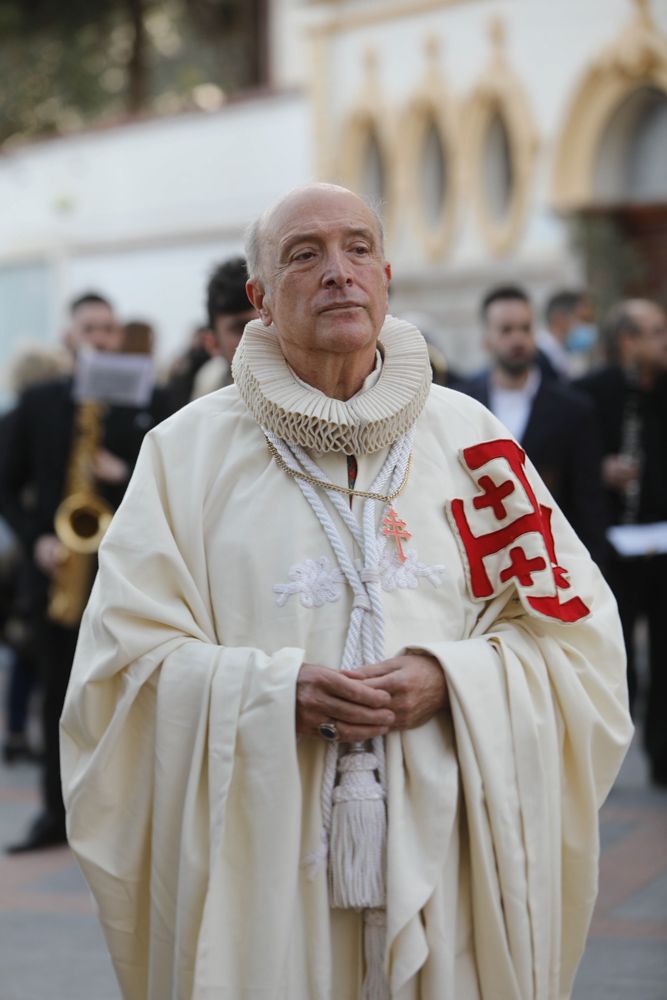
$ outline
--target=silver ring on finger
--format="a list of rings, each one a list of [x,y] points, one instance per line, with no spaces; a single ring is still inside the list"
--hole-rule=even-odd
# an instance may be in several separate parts
[[[323,722],[318,725],[318,732],[323,739],[328,742],[336,742],[339,738],[338,731],[336,725],[332,720],[328,722]]]

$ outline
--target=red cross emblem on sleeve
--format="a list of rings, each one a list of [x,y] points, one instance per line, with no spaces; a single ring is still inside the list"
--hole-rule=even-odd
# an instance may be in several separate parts
[[[468,499],[454,498],[448,506],[448,514],[461,548],[467,570],[470,590],[474,599],[483,600],[496,596],[509,586],[514,586],[526,609],[548,619],[569,623],[578,621],[590,614],[586,604],[573,593],[567,570],[558,563],[551,523],[552,509],[538,503],[525,471],[525,452],[510,439],[484,442],[463,450],[461,457],[462,463],[477,485],[480,493]]]

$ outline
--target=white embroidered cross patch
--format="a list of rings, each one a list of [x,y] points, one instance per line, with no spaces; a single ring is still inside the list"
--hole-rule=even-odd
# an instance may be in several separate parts
[[[273,585],[273,590],[276,595],[276,604],[282,607],[292,594],[298,594],[300,602],[305,608],[320,607],[328,602],[332,603],[341,599],[344,576],[330,561],[328,557],[324,556],[316,560],[308,559],[290,568],[288,575],[291,582]]]
[[[341,599],[345,582],[343,575],[327,556],[315,560],[308,559],[291,567],[288,574],[290,582],[274,584],[273,588],[278,606],[283,607],[292,595],[298,594],[301,605],[307,608],[320,607],[327,603],[333,603]],[[405,560],[400,561],[395,545],[388,544],[388,540],[381,532],[378,536],[378,572],[382,589],[387,592],[399,589],[418,589],[420,579],[425,578],[435,587],[440,586],[446,570],[445,566],[440,564],[428,565],[420,561],[416,550],[409,546],[404,550]]]

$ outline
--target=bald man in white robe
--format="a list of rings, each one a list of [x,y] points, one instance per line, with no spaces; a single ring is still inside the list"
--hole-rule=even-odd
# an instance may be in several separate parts
[[[84,620],[62,722],[62,760],[69,840],[93,892],[124,1000],[560,1000],[570,995],[597,889],[598,815],[630,740],[622,638],[614,601],[596,568],[518,446],[489,412],[469,398],[431,384],[427,349],[416,328],[386,315],[390,272],[377,219],[362,201],[342,187],[315,185],[293,191],[259,219],[249,235],[249,293],[260,318],[248,325],[234,363],[235,384],[193,403],[148,435],[130,487],[101,548],[99,573]]]

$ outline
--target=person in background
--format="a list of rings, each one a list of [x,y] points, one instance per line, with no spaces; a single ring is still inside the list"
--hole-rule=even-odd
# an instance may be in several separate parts
[[[630,299],[619,302],[609,313],[603,334],[609,364],[574,383],[579,391],[585,393],[595,407],[602,433],[603,459],[601,468],[613,524],[637,525],[667,521],[667,320],[664,308],[650,300]],[[617,598],[627,651],[630,705],[636,707],[638,687],[635,647],[635,627],[642,617],[648,625],[648,681],[643,742],[649,759],[651,779],[657,785],[667,788],[667,553],[650,553],[633,557],[623,556],[612,549],[607,570],[608,580]]]
[[[78,418],[84,409],[73,400],[74,377],[69,374],[32,386],[22,393],[10,420],[0,465],[0,510],[18,537],[29,561],[29,585],[43,688],[42,735],[44,749],[41,808],[24,839],[8,847],[11,854],[65,843],[65,817],[61,789],[58,740],[58,725],[78,633],[78,625],[51,620],[46,612],[65,549],[54,528],[56,512],[69,489],[68,482],[72,476],[89,479],[91,491],[100,495],[114,511],[122,499],[145,432],[158,420],[150,408],[106,406],[99,410],[99,441],[78,460],[85,436]],[[106,297],[92,291],[77,298],[71,303],[66,342],[74,357],[83,349],[105,352],[120,350],[123,332]],[[25,501],[26,495],[32,499],[28,507]]]
[[[440,327],[437,321],[433,316],[426,313],[411,311],[401,311],[399,318],[403,319],[419,329],[426,342],[432,371],[434,384],[456,388],[463,377],[451,368],[444,351],[440,345],[443,339]]]
[[[517,286],[498,286],[486,293],[481,306],[481,315],[484,327],[484,344],[490,358],[490,367],[478,376],[456,386],[487,406],[521,444],[572,526],[597,562],[603,562],[606,552],[605,532],[608,516],[600,474],[601,446],[593,409],[586,398],[560,382],[545,377],[538,363],[533,308],[525,290]]]
[[[125,323],[122,328],[122,337],[120,349],[122,353],[132,354],[153,355],[155,350],[155,331],[152,325],[142,320],[133,320]]]
[[[192,399],[196,398],[226,386],[232,383],[231,365],[246,324],[258,315],[251,304],[246,293],[247,269],[245,258],[240,255],[228,259],[216,267],[209,279],[206,296],[210,335],[208,343],[211,359],[199,371],[194,381]]]
[[[165,387],[169,402],[170,412],[175,412],[191,401],[196,376],[202,367],[212,358],[208,345],[210,341],[211,333],[207,325],[200,325],[195,328],[191,335],[188,348],[173,361],[169,368],[165,383]]]
[[[38,755],[30,743],[28,732],[30,702],[35,686],[37,672],[36,665],[34,628],[30,612],[30,573],[27,558],[16,536],[2,520],[8,545],[5,549],[7,558],[3,560],[3,586],[1,636],[11,652],[11,657],[5,697],[6,728],[2,744],[2,756],[5,763],[10,765],[20,760],[35,761]],[[67,370],[70,361],[64,351],[35,344],[22,347],[10,363],[9,380],[11,389],[17,397],[31,386],[50,380]],[[13,417],[9,410],[0,417],[0,468]],[[27,490],[20,500],[28,511],[34,499]]]
[[[578,290],[560,290],[551,295],[547,301],[544,312],[545,326],[537,331],[538,363],[545,377],[562,379],[566,381],[584,373],[590,365],[592,354],[597,343],[597,331],[593,321],[593,308],[589,297],[585,292]]]

